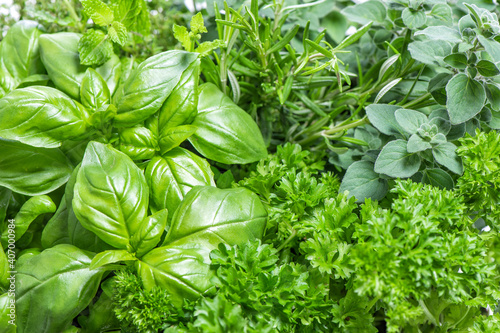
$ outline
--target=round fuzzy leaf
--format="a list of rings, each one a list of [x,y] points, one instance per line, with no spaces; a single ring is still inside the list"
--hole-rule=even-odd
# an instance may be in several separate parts
[[[464,74],[456,74],[449,82],[446,87],[447,97],[447,106],[450,118],[451,124],[460,124],[472,118],[480,112],[484,105],[486,97],[486,93],[484,87],[478,82]]]
[[[451,176],[445,171],[437,168],[427,169],[423,171],[422,183],[426,184],[430,184],[430,185],[451,190],[454,186],[454,182]]]
[[[138,230],[147,213],[149,197],[145,178],[142,172],[128,156],[103,144],[91,141],[88,146],[77,177],[74,189],[73,208],[75,215],[84,227],[93,232],[105,242],[119,249],[130,249],[130,239]]]
[[[347,170],[343,178],[339,191],[340,194],[345,191],[349,191],[349,197],[354,196],[358,202],[363,202],[367,198],[371,198],[374,200],[380,200],[386,195],[388,188],[387,180],[381,178],[374,170],[374,165],[372,162],[364,161],[356,161]]]
[[[164,209],[168,209],[170,219],[186,194],[195,186],[215,185],[212,172],[207,161],[187,150],[182,148],[175,148],[160,157],[154,157],[148,164],[145,171],[145,175],[150,189],[150,209],[154,212]]]
[[[424,11],[416,11],[412,10],[409,8],[405,8],[402,13],[402,19],[404,24],[410,29],[416,29],[424,25],[426,25],[425,24],[427,20],[426,15]]]
[[[407,142],[403,140],[397,140],[389,142],[382,150],[376,161],[374,170],[375,172],[385,174],[391,177],[397,177],[406,178],[410,177],[418,171],[421,161],[420,157],[416,154],[408,153],[407,148]]]
[[[462,162],[460,158],[456,153],[456,147],[453,143],[447,142],[437,146],[433,148],[432,152],[434,157],[438,163],[444,166],[454,173],[461,175],[463,172],[463,167]]]
[[[51,248],[29,258],[18,261],[16,279],[17,332],[22,333],[51,332],[63,332],[78,314],[87,307],[96,294],[103,272],[99,270],[92,271],[88,268],[93,254],[81,250],[74,246],[63,244]]]
[[[345,15],[348,20],[358,23],[362,24],[366,24],[372,21],[379,23],[383,23],[386,19],[386,15],[387,11],[383,3],[376,1],[368,1],[366,2],[360,3],[353,6],[348,6],[342,10],[342,14]]]
[[[432,145],[428,142],[423,139],[417,134],[413,134],[409,139],[407,145],[407,151],[410,153],[414,153],[426,150],[432,148]]]
[[[488,102],[490,103],[491,108],[495,111],[500,111],[500,85],[493,83],[489,83],[485,85]]]
[[[486,77],[491,77],[496,76],[500,74],[500,71],[494,63],[490,61],[486,60],[480,60],[476,65],[478,72],[482,75]]]
[[[398,123],[404,130],[411,134],[415,134],[421,125],[428,122],[427,116],[420,112],[412,110],[400,109],[395,111],[395,116]]]
[[[237,106],[230,98],[223,93],[213,83],[204,83],[200,88],[199,94],[198,113],[192,125],[197,127],[196,133],[191,136],[189,140],[196,150],[206,157],[215,161],[228,164],[239,163],[250,163],[255,162],[267,156],[267,150],[259,128],[250,115]]]
[[[382,104],[370,104],[366,109],[366,113],[371,124],[381,132],[387,135],[396,135],[405,136],[406,132],[397,121],[395,116],[395,112],[401,108],[398,106]]]
[[[77,139],[84,136],[87,131],[86,121],[88,114],[84,107],[56,89],[42,86],[36,86],[14,90],[0,100],[0,137],[18,141],[35,147],[54,148],[61,146],[62,142],[66,140]]]
[[[73,167],[71,163],[63,153],[58,149],[37,148],[19,143],[0,139],[0,185],[19,193],[32,196],[37,195],[46,194],[58,188],[66,183],[70,177]]]

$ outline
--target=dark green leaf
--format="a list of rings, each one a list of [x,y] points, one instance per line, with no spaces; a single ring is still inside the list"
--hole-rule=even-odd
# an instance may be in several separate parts
[[[42,232],[41,241],[43,248],[49,248],[59,244],[68,244],[70,243],[68,231],[68,211],[64,195],[57,210],[50,220],[47,223]]]
[[[398,177],[405,178],[410,177],[418,171],[421,161],[420,157],[416,154],[408,153],[407,146],[407,142],[403,140],[390,141],[387,145],[386,144],[380,153],[375,163],[374,171],[378,173],[382,173],[392,177]]]
[[[367,198],[371,198],[374,200],[381,200],[386,194],[388,189],[388,185],[386,180],[379,177],[379,175],[374,170],[374,165],[372,162],[364,161],[357,161],[348,168],[343,178],[339,191],[339,193],[343,193],[345,191],[349,191],[349,196],[354,196],[358,202],[363,202]]]
[[[493,83],[489,83],[485,85],[485,89],[488,102],[489,102],[492,109],[496,111],[500,111],[500,86],[497,84]]]
[[[425,169],[423,173],[422,183],[426,184],[430,184],[430,185],[451,190],[454,186],[454,182],[451,176],[445,171],[441,169],[435,168]]]
[[[461,159],[456,153],[456,147],[453,143],[447,142],[437,146],[433,148],[432,152],[434,157],[438,163],[444,166],[454,173],[461,175],[463,172],[463,168]]]
[[[468,63],[468,61],[467,56],[463,53],[453,53],[443,58],[444,62],[457,69],[461,69],[463,70],[467,67]]]
[[[389,135],[394,135],[405,136],[406,132],[400,125],[397,121],[395,116],[395,112],[402,108],[394,105],[378,104],[370,104],[366,109],[366,113],[371,124],[384,134]]]
[[[472,118],[480,112],[484,105],[486,97],[486,93],[484,87],[478,82],[464,74],[456,74],[449,82],[446,87],[447,97],[447,106],[450,118],[451,124],[460,124]]]
[[[500,72],[500,71],[494,63],[490,61],[486,60],[480,60],[476,65],[478,72],[482,75],[486,77],[490,77],[497,76]]]

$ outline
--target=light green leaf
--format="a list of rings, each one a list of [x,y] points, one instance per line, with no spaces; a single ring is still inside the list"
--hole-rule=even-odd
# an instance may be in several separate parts
[[[398,109],[395,113],[395,117],[399,125],[406,131],[410,134],[415,134],[421,125],[428,122],[427,116],[420,112],[412,110],[404,109]]]
[[[162,131],[160,140],[159,144],[160,148],[160,154],[164,154],[174,148],[178,146],[187,139],[195,133],[198,127],[191,125],[183,125],[177,127],[169,128],[166,130]]]
[[[113,45],[111,41],[107,35],[103,32],[99,30],[89,29],[81,38],[78,44],[78,49],[79,53],[80,61],[82,65],[96,65],[98,66],[103,64],[110,59],[113,54]]]
[[[431,26],[421,30],[417,31],[413,34],[416,36],[423,35],[427,37],[432,40],[440,40],[449,42],[454,44],[462,41],[462,38],[459,32],[455,29],[444,26]]]
[[[484,105],[486,97],[486,93],[484,87],[478,82],[464,74],[460,73],[452,78],[446,86],[447,98],[447,106],[451,124],[460,124],[472,118],[480,112]]]
[[[481,44],[485,49],[488,54],[493,58],[494,62],[500,62],[500,43],[495,40],[490,39],[478,34],[477,38]]]
[[[213,173],[208,162],[188,150],[179,147],[173,149],[165,154],[161,157],[154,157],[149,163],[145,171],[146,180],[150,189],[150,208],[154,213],[167,208],[170,213],[169,220],[185,196],[194,186],[215,185]]]
[[[15,295],[9,295],[9,293],[5,293],[0,295],[0,331],[4,333],[16,333],[16,326],[15,321],[16,315],[11,313],[11,309],[15,309]]]
[[[92,260],[89,266],[89,270],[94,270],[108,264],[114,263],[122,261],[134,261],[138,259],[131,253],[126,250],[108,250],[103,252],[98,253]]]
[[[382,2],[372,0],[362,3],[357,4],[353,6],[349,6],[343,9],[342,12],[347,18],[347,19],[360,24],[366,24],[372,21],[379,23],[383,23],[386,19],[386,8]]]
[[[432,148],[432,145],[428,142],[426,141],[417,134],[413,134],[409,139],[407,145],[407,149],[408,153],[414,153],[426,150]]]
[[[88,68],[84,77],[81,83],[80,92],[81,102],[86,108],[95,110],[106,104],[110,104],[110,92],[108,88],[105,80],[92,68]]]
[[[427,18],[425,12],[426,11],[420,10],[415,11],[409,8],[405,8],[402,12],[401,16],[404,24],[410,29],[416,29],[426,24]]]
[[[131,240],[131,245],[135,252],[137,257],[141,257],[155,247],[160,241],[164,231],[167,224],[168,216],[168,209],[163,209],[148,217],[143,221],[139,230],[133,236]]]
[[[421,163],[420,157],[416,154],[408,153],[407,146],[407,142],[403,140],[390,141],[387,145],[386,144],[380,153],[375,163],[374,171],[378,173],[382,173],[392,177],[408,178],[417,172]]]
[[[157,141],[153,134],[149,129],[139,126],[135,126],[137,127],[126,128],[120,131],[119,138],[119,142],[118,149],[127,155],[133,160],[137,160],[150,159],[156,154],[158,145]]]
[[[339,193],[343,193],[345,191],[349,191],[349,197],[354,196],[358,202],[364,202],[365,198],[371,198],[374,200],[380,200],[386,195],[388,188],[387,180],[381,178],[374,170],[374,163],[367,161],[357,161],[350,165],[343,178],[339,191]]]
[[[406,132],[398,123],[395,116],[395,112],[402,108],[399,106],[383,104],[372,104],[366,107],[366,113],[371,124],[384,134],[389,135],[394,135],[405,136]]]
[[[70,241],[68,231],[68,209],[66,203],[66,199],[64,195],[57,210],[50,220],[47,223],[42,232],[41,241],[43,248],[49,248],[59,244],[70,244]]]
[[[250,115],[240,108],[227,96],[223,93],[213,83],[206,83],[200,87],[198,107],[198,114],[192,124],[198,128],[195,134],[188,138],[196,150],[206,157],[215,161],[228,164],[237,163],[248,163],[255,162],[267,156],[267,150],[259,128]]]
[[[122,67],[120,59],[116,54],[113,54],[109,60],[100,67],[96,68],[96,72],[106,81],[108,88],[112,96],[114,93],[122,73]],[[123,58],[124,62],[127,61],[134,63],[132,59],[128,58]]]
[[[103,272],[99,270],[92,271],[88,269],[93,254],[81,250],[71,245],[56,245],[56,246],[23,260],[18,260],[16,281],[17,333],[61,332],[68,327],[76,316],[87,307],[96,294]]]
[[[51,80],[57,88],[67,94],[74,99],[79,100],[80,88],[80,84],[86,72],[86,67],[80,64],[80,59],[78,51],[78,46],[81,34],[63,32],[54,34],[45,34],[40,37],[40,52],[42,61]]]
[[[58,188],[67,182],[71,174],[73,167],[71,163],[63,153],[58,149],[54,149],[38,148],[11,141],[0,139],[0,180],[0,185],[22,194],[34,196],[48,193]]]
[[[500,74],[500,71],[494,63],[490,61],[486,60],[480,60],[476,65],[478,72],[482,75],[486,77],[491,77],[496,76]]]
[[[453,15],[451,7],[448,4],[444,3],[436,3],[438,4],[434,5],[430,13],[432,16],[446,23],[451,24],[452,22],[452,15]]]
[[[131,73],[123,84],[118,88],[113,99],[118,108],[118,112],[114,124],[119,127],[126,126],[132,126],[141,122],[146,119],[158,110],[169,96],[180,81],[183,73],[192,63],[198,59],[198,54],[181,51],[167,51],[156,55],[149,58],[143,62]]]
[[[64,140],[79,139],[87,134],[86,119],[88,115],[84,107],[56,89],[48,87],[34,86],[15,90],[0,100],[0,136],[6,139],[14,140],[37,147],[52,148],[59,147]]]
[[[192,43],[191,38],[187,29],[185,26],[181,26],[174,24],[173,28],[173,32],[174,36],[182,45],[184,49],[184,50],[189,51],[191,50],[191,45]]]
[[[80,0],[82,5],[85,13],[94,21],[94,23],[100,26],[108,26],[113,22],[114,16],[112,11],[106,4],[99,0]]]
[[[190,27],[191,31],[193,34],[206,33],[208,32],[206,28],[205,27],[203,17],[201,12],[198,12],[197,14],[192,17],[190,23]]]
[[[117,43],[122,46],[125,44],[128,38],[128,32],[125,26],[121,23],[117,21],[113,21],[112,25],[108,28],[108,34],[110,38],[113,42]]]
[[[139,230],[141,222],[146,218],[149,198],[146,181],[142,172],[128,156],[112,148],[98,142],[89,142],[76,181],[74,189],[73,208],[75,215],[84,227],[93,232],[105,242],[119,249],[130,249],[130,238]]]
[[[15,251],[6,247],[5,251],[2,245],[0,247],[0,287],[3,290],[7,290],[9,286],[10,282],[8,279],[11,275],[10,271],[15,271]],[[3,322],[0,320],[0,329]],[[1,311],[0,309],[0,318],[1,320]],[[6,251],[7,251],[8,255],[4,252]],[[10,264],[9,261],[9,256],[10,258]]]
[[[460,158],[456,153],[456,147],[453,143],[447,142],[437,146],[433,148],[432,152],[434,157],[438,163],[444,166],[453,172],[459,175],[463,174],[463,167],[462,162]]]
[[[454,186],[454,182],[451,176],[445,171],[441,169],[437,168],[433,168],[429,169],[422,170],[423,174],[422,183],[427,184],[434,186],[451,190]]]
[[[451,47],[449,43],[445,41],[430,40],[426,41],[414,41],[408,45],[408,49],[414,59],[428,65],[440,65],[443,58],[451,53]]]
[[[111,0],[110,6],[113,10],[114,16],[115,21],[119,21],[126,27],[128,31],[134,31],[139,33],[145,36],[149,35],[150,25],[149,16],[149,12],[147,4],[144,0],[129,0],[125,1],[121,0]]]
[[[429,122],[430,125],[436,125],[439,132],[447,136],[451,129],[451,123],[447,120],[443,118],[438,116],[431,119]]]

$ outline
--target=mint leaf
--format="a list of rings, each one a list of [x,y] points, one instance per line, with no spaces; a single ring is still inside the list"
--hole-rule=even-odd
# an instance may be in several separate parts
[[[446,87],[447,97],[447,106],[450,118],[451,124],[460,124],[472,118],[480,112],[484,105],[486,94],[484,87],[477,81],[461,73],[454,76],[449,82]]]
[[[125,26],[121,23],[117,21],[114,21],[110,27],[108,29],[108,34],[110,38],[113,42],[117,43],[122,46],[125,44],[128,38],[128,32]]]
[[[93,20],[96,25],[103,26],[108,26],[113,22],[114,16],[112,11],[106,4],[99,0],[81,0],[82,5],[85,13]]]
[[[128,31],[134,31],[142,34],[143,35],[148,35],[150,30],[149,12],[147,6],[146,2],[143,0],[129,0],[125,1],[121,0],[111,0],[111,4],[110,6],[114,14],[115,20],[118,21],[124,25]]]
[[[421,161],[420,157],[416,154],[408,153],[407,148],[407,142],[404,140],[396,140],[388,143],[381,151],[375,163],[375,172],[385,174],[392,177],[398,177],[405,178],[410,177],[418,171]]]
[[[79,41],[78,48],[80,59],[81,65],[94,65],[98,66],[104,63],[109,60],[113,53],[113,47],[112,43],[108,38],[105,33],[99,30],[89,29],[83,36]]]
[[[192,17],[190,23],[190,27],[191,31],[193,34],[206,33],[208,32],[205,26],[204,27],[204,22],[203,17],[201,12],[198,12],[197,14]]]

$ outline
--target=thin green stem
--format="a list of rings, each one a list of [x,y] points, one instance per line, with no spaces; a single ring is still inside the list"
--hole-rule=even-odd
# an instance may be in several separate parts
[[[418,98],[407,103],[401,106],[404,108],[411,108],[423,103],[427,105],[427,103],[432,96],[430,93],[426,93]]]
[[[73,5],[67,0],[63,0],[63,2],[67,8],[69,12],[70,15],[75,22],[75,23],[80,31],[83,31],[83,27],[81,21],[76,12]]]
[[[289,243],[294,239],[297,233],[298,232],[294,229],[293,228],[291,235],[278,247],[277,252],[279,252]]]
[[[340,132],[345,131],[349,129],[364,125],[369,123],[367,117],[363,117],[363,118],[347,124],[343,124],[339,126],[336,126],[330,129],[320,131],[304,139],[297,142],[299,144],[304,147],[320,138],[325,135],[331,135]]]

